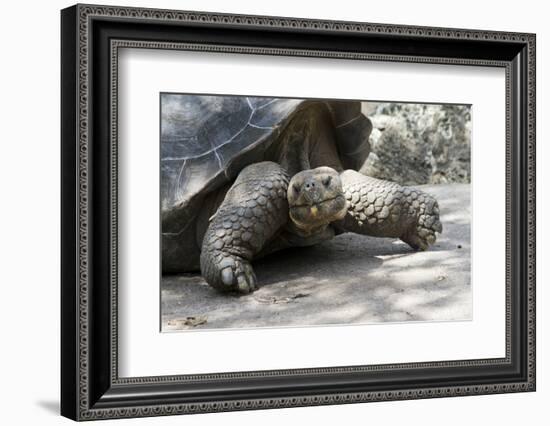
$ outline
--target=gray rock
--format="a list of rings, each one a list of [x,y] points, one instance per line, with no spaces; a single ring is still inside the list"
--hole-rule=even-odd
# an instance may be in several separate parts
[[[404,185],[413,185],[431,183],[470,183],[471,118],[470,107],[465,105],[443,105],[380,103],[363,103],[362,111],[372,120],[373,130],[370,137],[371,153],[361,171],[370,176],[397,182]]]

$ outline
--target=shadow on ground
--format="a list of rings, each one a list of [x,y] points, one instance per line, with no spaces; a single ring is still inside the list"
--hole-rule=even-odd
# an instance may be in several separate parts
[[[252,294],[244,296],[221,295],[207,285],[199,274],[186,274],[162,277],[162,330],[167,331],[196,329],[269,327],[385,322],[471,320],[472,307],[470,277],[470,185],[464,184],[422,186],[423,190],[436,196],[440,205],[443,233],[428,252],[415,252],[398,240],[373,238],[347,233],[315,247],[290,249],[253,263],[261,287]]]

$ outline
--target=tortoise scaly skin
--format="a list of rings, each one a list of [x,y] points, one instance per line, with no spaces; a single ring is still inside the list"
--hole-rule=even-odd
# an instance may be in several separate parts
[[[403,187],[395,183],[373,178],[351,170],[347,170],[341,174],[345,196],[349,204],[348,213],[342,223],[337,224],[344,231],[380,237],[389,237],[400,238],[415,250],[425,250],[436,241],[436,232],[441,233],[442,227],[439,217],[439,207],[437,201],[431,196],[416,188]]]
[[[284,226],[287,220],[288,204],[286,194],[289,178],[279,165],[269,162],[261,162],[247,167],[241,172],[212,219],[204,237],[200,261],[202,274],[209,284],[221,291],[236,289],[243,294],[257,289],[257,281],[252,267],[250,263],[277,231]]]

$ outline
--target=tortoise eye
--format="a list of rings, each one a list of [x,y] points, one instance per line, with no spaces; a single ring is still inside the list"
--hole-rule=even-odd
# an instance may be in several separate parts
[[[322,181],[324,185],[328,187],[330,185],[331,181],[331,176],[326,176],[328,177],[325,177]]]
[[[294,184],[293,187],[294,192],[297,194],[300,192],[300,186],[296,184]]]

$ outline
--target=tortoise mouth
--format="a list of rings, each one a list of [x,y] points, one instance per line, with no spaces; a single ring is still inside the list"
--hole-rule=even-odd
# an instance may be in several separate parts
[[[339,195],[313,203],[291,205],[289,209],[290,218],[294,223],[297,226],[302,229],[310,229],[342,219],[347,212],[347,206],[345,198],[343,194],[337,194]]]
[[[341,197],[343,197],[343,195],[338,195],[324,200],[308,203],[295,204],[290,206],[292,208],[302,208],[300,207],[308,208],[312,207],[317,206],[317,207],[325,203],[327,203],[336,200]]]

